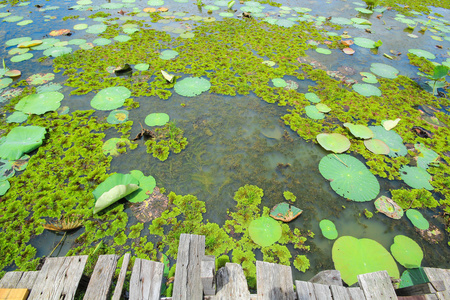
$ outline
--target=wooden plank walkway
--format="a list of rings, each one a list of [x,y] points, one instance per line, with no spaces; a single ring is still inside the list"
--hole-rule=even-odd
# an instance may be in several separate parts
[[[450,300],[450,270],[434,268],[423,268],[424,278],[430,281],[411,287],[395,290],[387,271],[358,275],[358,287],[343,287],[339,271],[333,270],[322,271],[309,281],[295,281],[295,291],[291,267],[260,261],[256,261],[257,293],[251,294],[242,268],[239,264],[229,263],[215,272],[215,256],[205,256],[205,236],[182,234],[180,239],[177,263],[174,282],[173,297],[160,298],[164,265],[158,262],[135,258],[129,285],[129,300],[194,300],[198,299],[213,300],[376,300],[398,299],[403,300]],[[112,288],[114,275],[119,257],[115,255],[102,255],[98,259],[88,285],[82,289],[79,285],[88,256],[47,258],[40,271],[20,272],[7,272],[0,281],[0,299],[13,299],[5,297],[10,293],[29,293],[28,299],[63,300],[73,300],[78,288],[86,300],[109,299]],[[112,298],[114,300],[123,299],[122,292],[131,255],[127,253],[124,257]]]

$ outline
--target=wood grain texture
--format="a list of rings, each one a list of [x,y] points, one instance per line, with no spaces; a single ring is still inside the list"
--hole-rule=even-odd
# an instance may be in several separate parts
[[[358,279],[359,285],[363,291],[365,296],[367,300],[392,299],[397,299],[390,277],[386,271],[380,271],[366,274],[358,275]]]
[[[23,272],[22,276],[17,284],[15,288],[20,289],[27,289],[32,290],[33,287],[35,283],[39,273],[39,271],[30,271],[26,272]]]
[[[0,288],[7,289],[15,288],[19,282],[24,272],[20,272],[19,271],[15,272],[8,272],[4,275],[0,281]]]
[[[62,299],[67,300],[73,299],[85,266],[88,256],[83,256],[63,257],[51,258],[47,258],[42,268],[37,277],[32,290],[28,298],[30,300],[38,299],[47,300],[58,300]]]
[[[120,300],[122,293],[124,283],[128,266],[130,259],[130,253],[126,253],[123,258],[121,269],[119,275],[114,292],[112,299],[113,300]]]
[[[234,263],[226,263],[225,266],[218,270],[216,277],[217,291],[216,295],[214,299],[217,300],[225,300],[229,299],[244,300],[250,300],[250,293],[248,289],[247,281],[244,274],[242,267],[238,264]]]
[[[203,294],[206,295],[215,295],[216,289],[215,291],[216,286],[215,281],[215,268],[216,270],[215,261],[215,256],[213,255],[205,255],[202,260],[201,263],[201,278],[203,290]]]
[[[130,280],[130,293],[129,300],[155,300],[159,299],[161,289],[161,285],[163,274],[164,267],[163,263],[141,259],[136,258],[133,268]]]
[[[436,296],[441,300],[446,299],[450,299],[450,270],[446,269],[432,268],[423,268],[425,273],[430,281],[431,283],[435,282],[442,281],[445,287],[445,291],[437,291]],[[434,287],[438,289],[442,289],[440,287],[436,286]]]
[[[351,300],[354,300],[365,299],[364,292],[360,289],[362,288],[356,287],[350,287],[346,290],[348,290],[350,297]]]
[[[258,300],[275,300],[279,299],[288,300],[295,300],[295,293],[293,287],[292,271],[289,266],[259,261],[257,261],[256,264],[257,286],[257,290]]]
[[[111,285],[113,275],[114,275],[119,255],[100,255],[96,263],[94,270],[92,274],[86,291],[83,300],[103,300],[107,299]]]
[[[330,288],[328,285],[313,283],[314,290],[316,297],[316,299],[325,300],[333,300]]]
[[[177,300],[200,300],[203,296],[203,289],[201,279],[201,262],[205,253],[205,236],[186,234],[181,234],[179,244],[173,291],[172,299]]]
[[[343,287],[344,286],[330,285],[329,287],[331,291],[332,296],[334,300],[351,300],[350,295],[347,288]]]
[[[343,286],[343,283],[341,277],[340,271],[336,270],[326,270],[320,272],[310,279],[309,282],[322,284]]]
[[[315,300],[317,299],[315,293],[313,283],[309,282],[301,281],[295,281],[297,297],[298,300]]]

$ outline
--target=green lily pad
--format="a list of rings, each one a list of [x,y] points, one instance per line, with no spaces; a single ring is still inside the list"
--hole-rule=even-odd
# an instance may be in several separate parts
[[[314,103],[319,103],[321,101],[319,97],[314,93],[306,93],[305,96],[306,99]]]
[[[286,81],[284,79],[280,78],[275,78],[271,80],[274,86],[277,87],[286,87],[287,85]]]
[[[394,242],[391,246],[390,249],[393,256],[398,262],[406,268],[419,268],[423,259],[423,252],[419,245],[415,241],[408,237],[403,235],[398,235],[394,237]]]
[[[367,72],[360,72],[360,75],[363,76],[362,81],[363,81],[370,84],[374,84],[378,83],[376,76],[371,73]]]
[[[122,153],[120,152],[119,151],[119,143],[130,146],[129,145],[131,144],[129,140],[125,138],[111,138],[104,142],[104,143],[102,147],[102,150],[105,155],[118,156]]]
[[[125,122],[128,120],[129,112],[130,111],[124,110],[114,110],[109,114],[107,118],[107,122],[111,124],[120,124]]]
[[[408,269],[403,272],[401,277],[401,281],[399,287],[400,288],[402,288],[421,284],[430,282],[426,274],[423,269],[423,268],[419,267],[419,268]]]
[[[356,24],[361,25],[372,25],[372,24],[369,20],[361,18],[352,18],[351,21]]]
[[[94,40],[93,39],[93,44],[97,45],[98,46],[102,46],[107,45],[111,43],[111,40],[106,38],[98,38]]]
[[[372,14],[373,12],[374,11],[361,7],[356,7],[358,8],[353,8],[356,10],[364,14]]]
[[[330,49],[326,48],[321,48],[319,47],[315,49],[315,51],[321,54],[329,55],[333,52]]]
[[[129,201],[133,203],[143,202],[145,200],[152,194],[154,189],[156,186],[156,181],[154,177],[152,176],[145,176],[141,171],[137,170],[133,170],[129,172],[133,177],[139,181],[139,189],[128,195],[125,198]]]
[[[337,239],[334,244],[332,250],[332,257],[336,270],[340,271],[341,275],[343,281],[350,286],[357,282],[358,282],[357,275],[386,270],[391,277],[398,278],[400,277],[399,271],[396,263],[393,258],[383,246],[377,242],[373,240],[365,238],[359,239],[349,236],[344,236]]]
[[[316,104],[315,106],[320,113],[327,113],[331,111],[331,108],[326,105],[327,104],[321,103]]]
[[[23,98],[15,105],[15,109],[24,113],[31,114],[41,115],[49,111],[56,111],[60,107],[61,103],[60,103],[64,97],[63,93],[57,92],[42,92],[44,93],[32,94],[27,96]]]
[[[91,105],[94,109],[101,110],[113,110],[118,108],[122,106],[125,102],[125,100],[131,96],[131,92],[128,88],[121,86],[116,87],[109,87],[102,90],[97,93],[91,101]]]
[[[19,111],[17,111],[15,112],[9,116],[6,120],[7,123],[22,123],[26,121],[29,115]]]
[[[427,59],[431,59],[431,60],[436,58],[436,56],[430,52],[426,51],[427,50],[415,49],[409,49],[408,52],[417,55],[415,56],[423,57]]]
[[[19,37],[21,38],[17,38],[11,39],[5,42],[5,45],[8,46],[14,46],[26,41],[30,41],[33,39],[30,37]]]
[[[378,88],[370,84],[365,84],[357,83],[352,86],[353,90],[361,95],[368,97],[373,96],[381,96],[382,94],[381,90]]]
[[[370,39],[359,37],[355,37],[354,39],[354,43],[359,46],[365,48],[370,48],[368,49],[375,48],[376,48],[376,42]]]
[[[122,42],[126,42],[130,40],[131,38],[130,36],[126,35],[119,35],[113,38],[115,41]]]
[[[44,55],[50,57],[58,57],[63,55],[68,54],[72,52],[72,48],[68,47],[52,47],[50,48],[49,48],[43,52]]]
[[[395,219],[401,219],[404,213],[402,208],[395,202],[391,199],[385,196],[381,196],[375,200],[374,204],[377,210],[390,218]]]
[[[169,60],[174,58],[180,54],[177,51],[173,50],[165,50],[160,53],[159,58],[165,60]]]
[[[349,155],[343,154],[337,155],[331,154],[322,158],[319,164],[319,170],[322,176],[329,181],[332,188],[336,193],[345,198],[359,202],[369,201],[376,198],[380,190],[380,186],[376,178],[366,167],[361,161]]]
[[[424,169],[427,169],[432,162],[436,162],[438,160],[439,156],[437,153],[430,149],[419,143],[417,143],[416,145],[415,143],[415,148],[419,153],[419,155],[415,158],[417,161],[417,166]]]
[[[10,186],[10,184],[8,180],[4,180],[0,181],[0,196],[1,196],[5,195],[8,190],[9,190]]]
[[[162,126],[166,124],[169,120],[170,118],[168,114],[164,113],[154,113],[147,115],[147,117],[145,119],[145,124],[149,126]]]
[[[387,78],[389,79],[393,79],[397,78],[399,71],[395,68],[386,64],[380,63],[372,63],[371,66],[370,71],[375,74],[381,77]]]
[[[46,130],[44,127],[36,126],[19,126],[21,127],[16,127],[11,130],[4,139],[4,142],[0,146],[0,158],[10,160],[16,160],[22,157],[24,153],[27,153],[32,151],[39,147],[43,142],[44,137],[45,139]]]
[[[0,80],[0,90],[6,87],[13,82],[13,79],[9,78],[3,78],[1,79]]]
[[[55,78],[55,74],[51,73],[37,73],[39,74],[35,74],[27,78],[26,81],[31,85],[39,85],[44,84],[54,79]]]
[[[325,219],[324,219],[320,221],[319,226],[324,237],[328,239],[333,240],[337,238],[338,237],[338,233],[336,229],[335,225],[332,221]]]
[[[418,167],[403,166],[399,171],[402,179],[406,184],[415,189],[419,189],[424,188],[428,190],[432,190],[434,189],[432,185],[430,183],[430,179],[431,181],[432,177],[425,169]]]
[[[374,135],[372,131],[367,126],[361,125],[357,125],[349,123],[345,123],[342,125],[350,130],[350,131],[355,137],[363,139],[369,139],[373,138]]]
[[[164,1],[162,0],[149,0],[147,3],[147,5],[152,6],[160,6],[164,5]]]
[[[186,38],[184,39],[192,38],[196,35],[192,32],[188,31],[185,32],[180,34],[180,38]]]
[[[33,56],[33,54],[31,53],[25,53],[23,54],[22,54],[11,57],[11,62],[19,62],[31,59]]]
[[[325,149],[329,151],[331,151],[335,153],[341,153],[347,151],[350,147],[350,142],[346,136],[336,133],[330,133],[332,134],[325,133],[321,133],[316,136],[316,138],[319,144]]]
[[[406,215],[413,225],[419,229],[423,230],[427,230],[430,226],[429,223],[418,210],[414,209],[409,209],[406,211]]]
[[[405,156],[407,153],[407,149],[403,143],[402,137],[393,130],[387,130],[381,126],[367,126],[372,130],[374,134],[374,138],[383,141],[390,149],[388,156],[392,157],[401,156]]]
[[[10,16],[5,18],[1,21],[6,22],[16,22],[20,21],[25,17],[19,16]]]
[[[141,71],[145,71],[149,69],[149,64],[143,63],[139,63],[141,64],[137,64],[133,67],[137,70]]]
[[[139,181],[129,174],[124,174],[116,173],[107,178],[106,180],[97,186],[93,193],[95,199],[94,214],[97,213],[105,208],[121,199],[126,196],[130,194],[139,188]]]
[[[364,144],[368,150],[375,154],[381,154],[386,155],[390,153],[390,149],[386,143],[378,139],[370,139],[368,140],[364,140]]]
[[[88,28],[88,24],[82,23],[78,24],[77,24],[73,26],[73,29],[76,30],[84,30]]]
[[[204,92],[209,90],[211,86],[211,84],[208,80],[204,78],[193,77],[190,77],[177,81],[174,87],[175,92],[181,96],[192,97],[196,96]]]
[[[95,24],[97,25],[93,25],[89,26],[86,30],[86,33],[95,34],[99,34],[103,32],[107,29],[107,26],[103,24]]]
[[[319,110],[314,105],[310,105],[305,107],[306,114],[309,118],[314,119],[322,119],[326,116],[323,113],[319,112]]]
[[[291,206],[287,203],[283,202],[278,204],[273,207],[270,213],[270,216],[276,220],[282,221],[285,222],[289,222],[293,220],[299,216],[303,211],[295,206]]]
[[[351,25],[353,22],[349,19],[341,17],[334,17],[329,21],[332,23],[340,25]]]
[[[85,39],[73,39],[69,41],[69,45],[79,45],[83,44],[87,42]]]
[[[280,224],[272,218],[268,217],[261,217],[256,219],[251,222],[248,228],[250,237],[254,242],[262,247],[270,246],[276,242],[281,238],[282,230]]]

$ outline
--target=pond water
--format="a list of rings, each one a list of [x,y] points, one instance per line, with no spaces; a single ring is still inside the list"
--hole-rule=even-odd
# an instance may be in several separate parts
[[[164,112],[183,130],[189,145],[178,154],[171,153],[164,162],[147,153],[144,139],[136,141],[137,147],[111,159],[110,172],[127,173],[134,169],[155,177],[157,186],[180,195],[192,194],[206,204],[204,219],[222,225],[230,218],[226,210],[233,210],[236,204],[232,197],[238,189],[247,184],[256,185],[265,191],[260,207],[271,207],[284,201],[283,192],[290,191],[298,198],[294,205],[304,210],[302,214],[288,225],[291,229],[298,228],[316,233],[305,243],[312,248],[307,252],[289,247],[293,257],[305,254],[311,262],[311,268],[305,272],[294,271],[294,279],[309,279],[319,271],[334,268],[331,252],[334,241],[324,238],[319,227],[319,220],[328,219],[335,223],[339,235],[373,239],[389,250],[395,236],[399,234],[409,236],[417,242],[424,252],[423,266],[450,267],[448,237],[436,244],[432,244],[423,239],[408,219],[393,220],[376,211],[373,201],[361,202],[350,201],[338,195],[320,173],[318,166],[322,158],[330,153],[313,141],[306,141],[282,119],[294,109],[293,104],[269,103],[252,90],[248,94],[232,96],[206,92],[192,98],[179,95],[171,90],[173,95],[164,100],[156,96],[131,96],[140,106],[129,110],[129,118],[133,123],[130,133],[131,139],[139,132],[146,116],[151,113]],[[167,33],[174,39],[191,32],[198,28],[230,17],[246,23],[243,11],[258,6],[251,14],[258,22],[278,23],[280,27],[295,27],[297,23],[309,22],[310,26],[338,35],[349,35],[343,39],[361,37],[384,42],[379,48],[351,46],[356,52],[350,56],[338,49],[331,49],[332,55],[321,54],[313,49],[305,50],[306,56],[299,55],[298,61],[328,72],[330,76],[342,79],[349,89],[353,82],[363,83],[360,72],[370,72],[372,63],[384,63],[396,68],[401,75],[411,78],[429,90],[423,79],[417,75],[418,68],[410,64],[407,54],[409,49],[420,49],[433,53],[436,57],[433,62],[449,65],[450,49],[450,10],[432,7],[429,15],[418,12],[407,16],[378,5],[370,14],[354,10],[369,8],[364,2],[342,1],[276,1],[283,6],[234,4],[233,11],[227,10],[227,1],[205,1],[202,8],[192,1],[133,1],[51,1],[43,3],[35,1],[1,5],[0,54],[7,68],[21,70],[22,76],[0,90],[4,117],[10,116],[14,110],[5,108],[11,99],[8,94],[16,83],[38,73],[54,73],[53,57],[39,61],[44,55],[42,50],[29,50],[33,58],[16,63],[11,51],[16,45],[7,45],[9,40],[21,37],[30,37],[34,40],[49,38],[51,30],[70,29],[71,35],[56,36],[60,41],[59,45],[76,51],[82,47],[88,49],[95,45],[99,34],[89,33],[89,26],[103,24],[122,26],[131,19],[143,22],[136,29],[149,28]],[[71,111],[92,109],[90,102],[98,90],[94,82],[103,80],[104,72],[93,75],[94,91],[80,95],[71,94],[76,88],[67,84],[68,76],[60,72],[48,82],[61,85],[60,91],[65,97],[61,102],[61,106],[68,106]],[[37,249],[36,257],[47,255],[62,236],[46,230],[32,235],[29,244]],[[295,92],[303,94],[310,92],[318,83],[307,76],[303,81],[294,74],[277,74],[281,78],[294,81],[298,86]],[[378,196],[390,196],[390,190],[412,188],[400,180],[390,180],[376,176],[381,188]],[[435,218],[445,207],[422,210],[423,215],[443,233],[446,229],[442,218]],[[85,232],[84,228],[71,233],[54,255],[63,255],[76,245],[75,239]],[[166,7],[168,12],[160,12],[156,22],[152,22],[148,12],[142,10],[147,7]],[[126,201],[121,200],[128,217],[127,228],[139,223]],[[183,38],[176,43],[171,40],[158,50],[165,50],[176,46],[182,49]],[[372,25],[345,24],[352,18],[366,19]],[[87,17],[98,12],[110,13],[111,17],[92,19]],[[104,141],[119,136],[115,130],[106,130]],[[95,111],[94,116],[104,121],[110,111]],[[251,53],[266,60],[272,59],[249,47]],[[119,77],[132,81],[141,78],[135,69],[131,77]],[[207,65],[204,78],[212,78],[214,72]],[[365,163],[365,158],[352,148],[351,154]],[[127,57],[117,57],[117,66],[127,62]],[[441,191],[432,193],[436,199],[446,198]],[[5,270],[16,269],[16,264],[2,265]],[[365,209],[375,213],[369,220],[364,214]],[[323,126],[343,121],[340,116]],[[434,99],[437,103],[448,105],[444,98]],[[179,80],[190,75],[178,71]],[[420,32],[420,26],[428,26],[433,29]],[[140,235],[147,235],[149,223]],[[256,258],[262,258],[261,252],[255,250]],[[408,29],[407,23],[416,25],[415,29]],[[3,214],[8,210],[4,201],[2,208]],[[157,242],[158,238],[149,235],[149,240]],[[152,58],[141,62],[152,65]],[[121,34],[133,36],[133,30]],[[369,125],[381,125],[372,120]],[[305,38],[310,45],[313,39]],[[389,118],[393,119],[397,117],[390,113]],[[111,238],[104,238],[111,245]],[[110,39],[114,43],[126,43]],[[84,71],[77,68],[78,75]],[[110,59],[99,57],[99,61]],[[324,43],[320,48],[328,48]]]

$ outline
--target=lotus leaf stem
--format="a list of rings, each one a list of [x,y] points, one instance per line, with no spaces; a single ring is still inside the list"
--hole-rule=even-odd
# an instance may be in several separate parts
[[[349,166],[346,164],[334,153],[334,156],[342,163],[347,167]]]
[[[63,236],[62,238],[57,245],[56,245],[48,256],[48,257],[52,257],[51,256],[53,253],[64,240],[66,236],[67,232],[68,231],[65,231]]]

